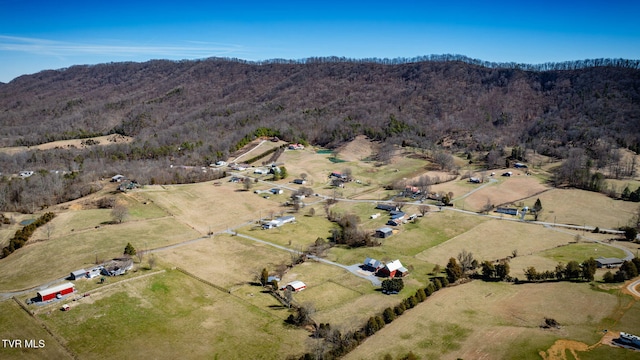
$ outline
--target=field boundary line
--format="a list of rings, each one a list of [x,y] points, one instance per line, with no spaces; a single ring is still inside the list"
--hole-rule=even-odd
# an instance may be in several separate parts
[[[189,272],[186,270],[179,267],[174,268],[180,272],[192,278],[212,287],[225,293],[230,294],[231,294],[231,291],[202,278]]]
[[[21,301],[16,298],[18,297],[13,296],[12,299],[28,314],[35,320],[37,324],[41,326],[62,348],[69,356],[70,358],[75,359],[80,359],[71,349],[67,347],[62,338],[52,331],[42,320],[38,318],[36,314],[30,311]]]
[[[263,313],[276,320],[281,320],[283,319],[267,311],[266,310],[247,301],[241,297],[232,293],[231,290],[226,289],[222,287],[191,273],[188,271],[179,267],[175,267],[175,270],[179,271],[185,275],[214,288],[222,292],[227,294],[236,299],[244,306],[252,308],[257,310]]]

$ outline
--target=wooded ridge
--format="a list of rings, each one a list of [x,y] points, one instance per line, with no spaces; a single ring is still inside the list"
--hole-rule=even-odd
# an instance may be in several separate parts
[[[382,60],[374,59],[314,58],[298,61],[276,60],[254,63],[232,59],[212,59],[189,61],[158,60],[141,63],[114,63],[45,71],[20,77],[6,84],[0,84],[0,146],[29,146],[57,140],[119,134],[134,137],[134,142],[79,149],[59,149],[0,156],[3,174],[26,169],[100,169],[104,173],[134,162],[171,162],[200,167],[224,158],[241,144],[260,134],[276,135],[285,140],[333,147],[362,133],[375,140],[430,149],[445,146],[467,151],[484,151],[516,145],[556,157],[566,157],[572,148],[583,148],[594,158],[614,148],[640,149],[640,62],[635,60],[604,59],[537,65],[490,63],[454,55],[443,55],[406,59]]]

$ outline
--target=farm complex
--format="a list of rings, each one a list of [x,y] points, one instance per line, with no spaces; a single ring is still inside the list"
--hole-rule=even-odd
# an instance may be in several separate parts
[[[47,346],[26,348],[13,342],[0,349],[0,359],[37,358],[78,359],[149,358],[296,359],[313,353],[315,358],[400,359],[411,354],[419,359],[634,359],[640,355],[634,348],[640,330],[640,300],[627,289],[630,279],[607,280],[635,259],[640,247],[634,239],[625,240],[623,228],[637,219],[638,203],[612,199],[604,194],[550,185],[551,170],[559,165],[554,159],[531,153],[529,161],[489,170],[467,160],[481,154],[454,154],[455,170],[438,168],[430,154],[407,147],[395,147],[386,162],[374,157],[378,144],[362,136],[333,151],[271,139],[255,139],[243,152],[205,168],[225,169],[227,176],[214,181],[179,185],[143,185],[117,190],[126,174],[114,174],[104,179],[104,190],[45,210],[56,213],[49,226],[38,226],[28,244],[0,261],[0,334],[3,339],[41,341]],[[30,215],[14,214],[16,223],[0,228],[2,246]],[[115,197],[117,206],[98,207],[104,197]],[[277,152],[273,162],[248,159]],[[629,179],[632,188],[640,186],[638,179]],[[126,208],[125,217],[114,210]]]

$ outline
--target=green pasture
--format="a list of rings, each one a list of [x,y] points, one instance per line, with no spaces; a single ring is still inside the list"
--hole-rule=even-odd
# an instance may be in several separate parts
[[[125,246],[129,241],[136,249],[155,248],[181,242],[199,237],[200,235],[188,227],[171,218],[142,221],[131,221],[115,225],[101,226],[100,228],[81,231],[73,231],[69,235],[31,244],[15,252],[0,262],[0,271],[3,275],[0,279],[0,289],[11,290],[26,288],[44,283],[67,275],[78,268],[89,267],[95,264],[96,257],[100,260],[105,260],[122,255]]]
[[[600,257],[611,258],[623,258],[626,256],[625,252],[617,248],[598,243],[573,243],[543,251],[539,255],[558,262],[566,263],[570,261],[574,261],[581,262],[590,258],[596,258]]]
[[[316,262],[310,260],[291,269],[282,280],[280,286],[296,279],[302,281],[307,285],[307,289],[294,294],[294,301],[301,305],[310,305],[316,310],[312,318],[318,323],[330,323],[333,328],[353,330],[363,325],[367,320],[371,316],[380,314],[387,306],[393,306],[402,299],[398,296],[388,296],[383,294],[367,280],[356,276],[345,270],[334,266]]]
[[[131,284],[92,303],[80,304],[67,313],[58,311],[41,315],[46,324],[66,340],[69,348],[81,359],[135,358],[140,359],[171,358],[210,358],[281,359],[284,355],[302,353],[308,333],[304,330],[287,327],[281,319],[260,308],[247,303],[240,298],[220,291],[176,271],[169,271]],[[274,298],[271,305],[278,306]],[[256,296],[271,297],[261,294]]]
[[[39,324],[37,320],[25,312],[13,299],[0,302],[0,338],[10,340],[35,340],[38,345],[40,340],[44,340],[44,347],[40,348],[25,348],[24,342],[22,348],[11,348],[7,346],[0,347],[0,358],[5,359],[71,359],[71,357],[57,341]]]

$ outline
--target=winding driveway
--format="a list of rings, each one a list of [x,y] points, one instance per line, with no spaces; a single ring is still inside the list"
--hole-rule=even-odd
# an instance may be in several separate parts
[[[638,298],[640,298],[640,291],[638,291],[638,289],[640,286],[640,279],[638,279],[627,285],[627,290],[634,296]]]

